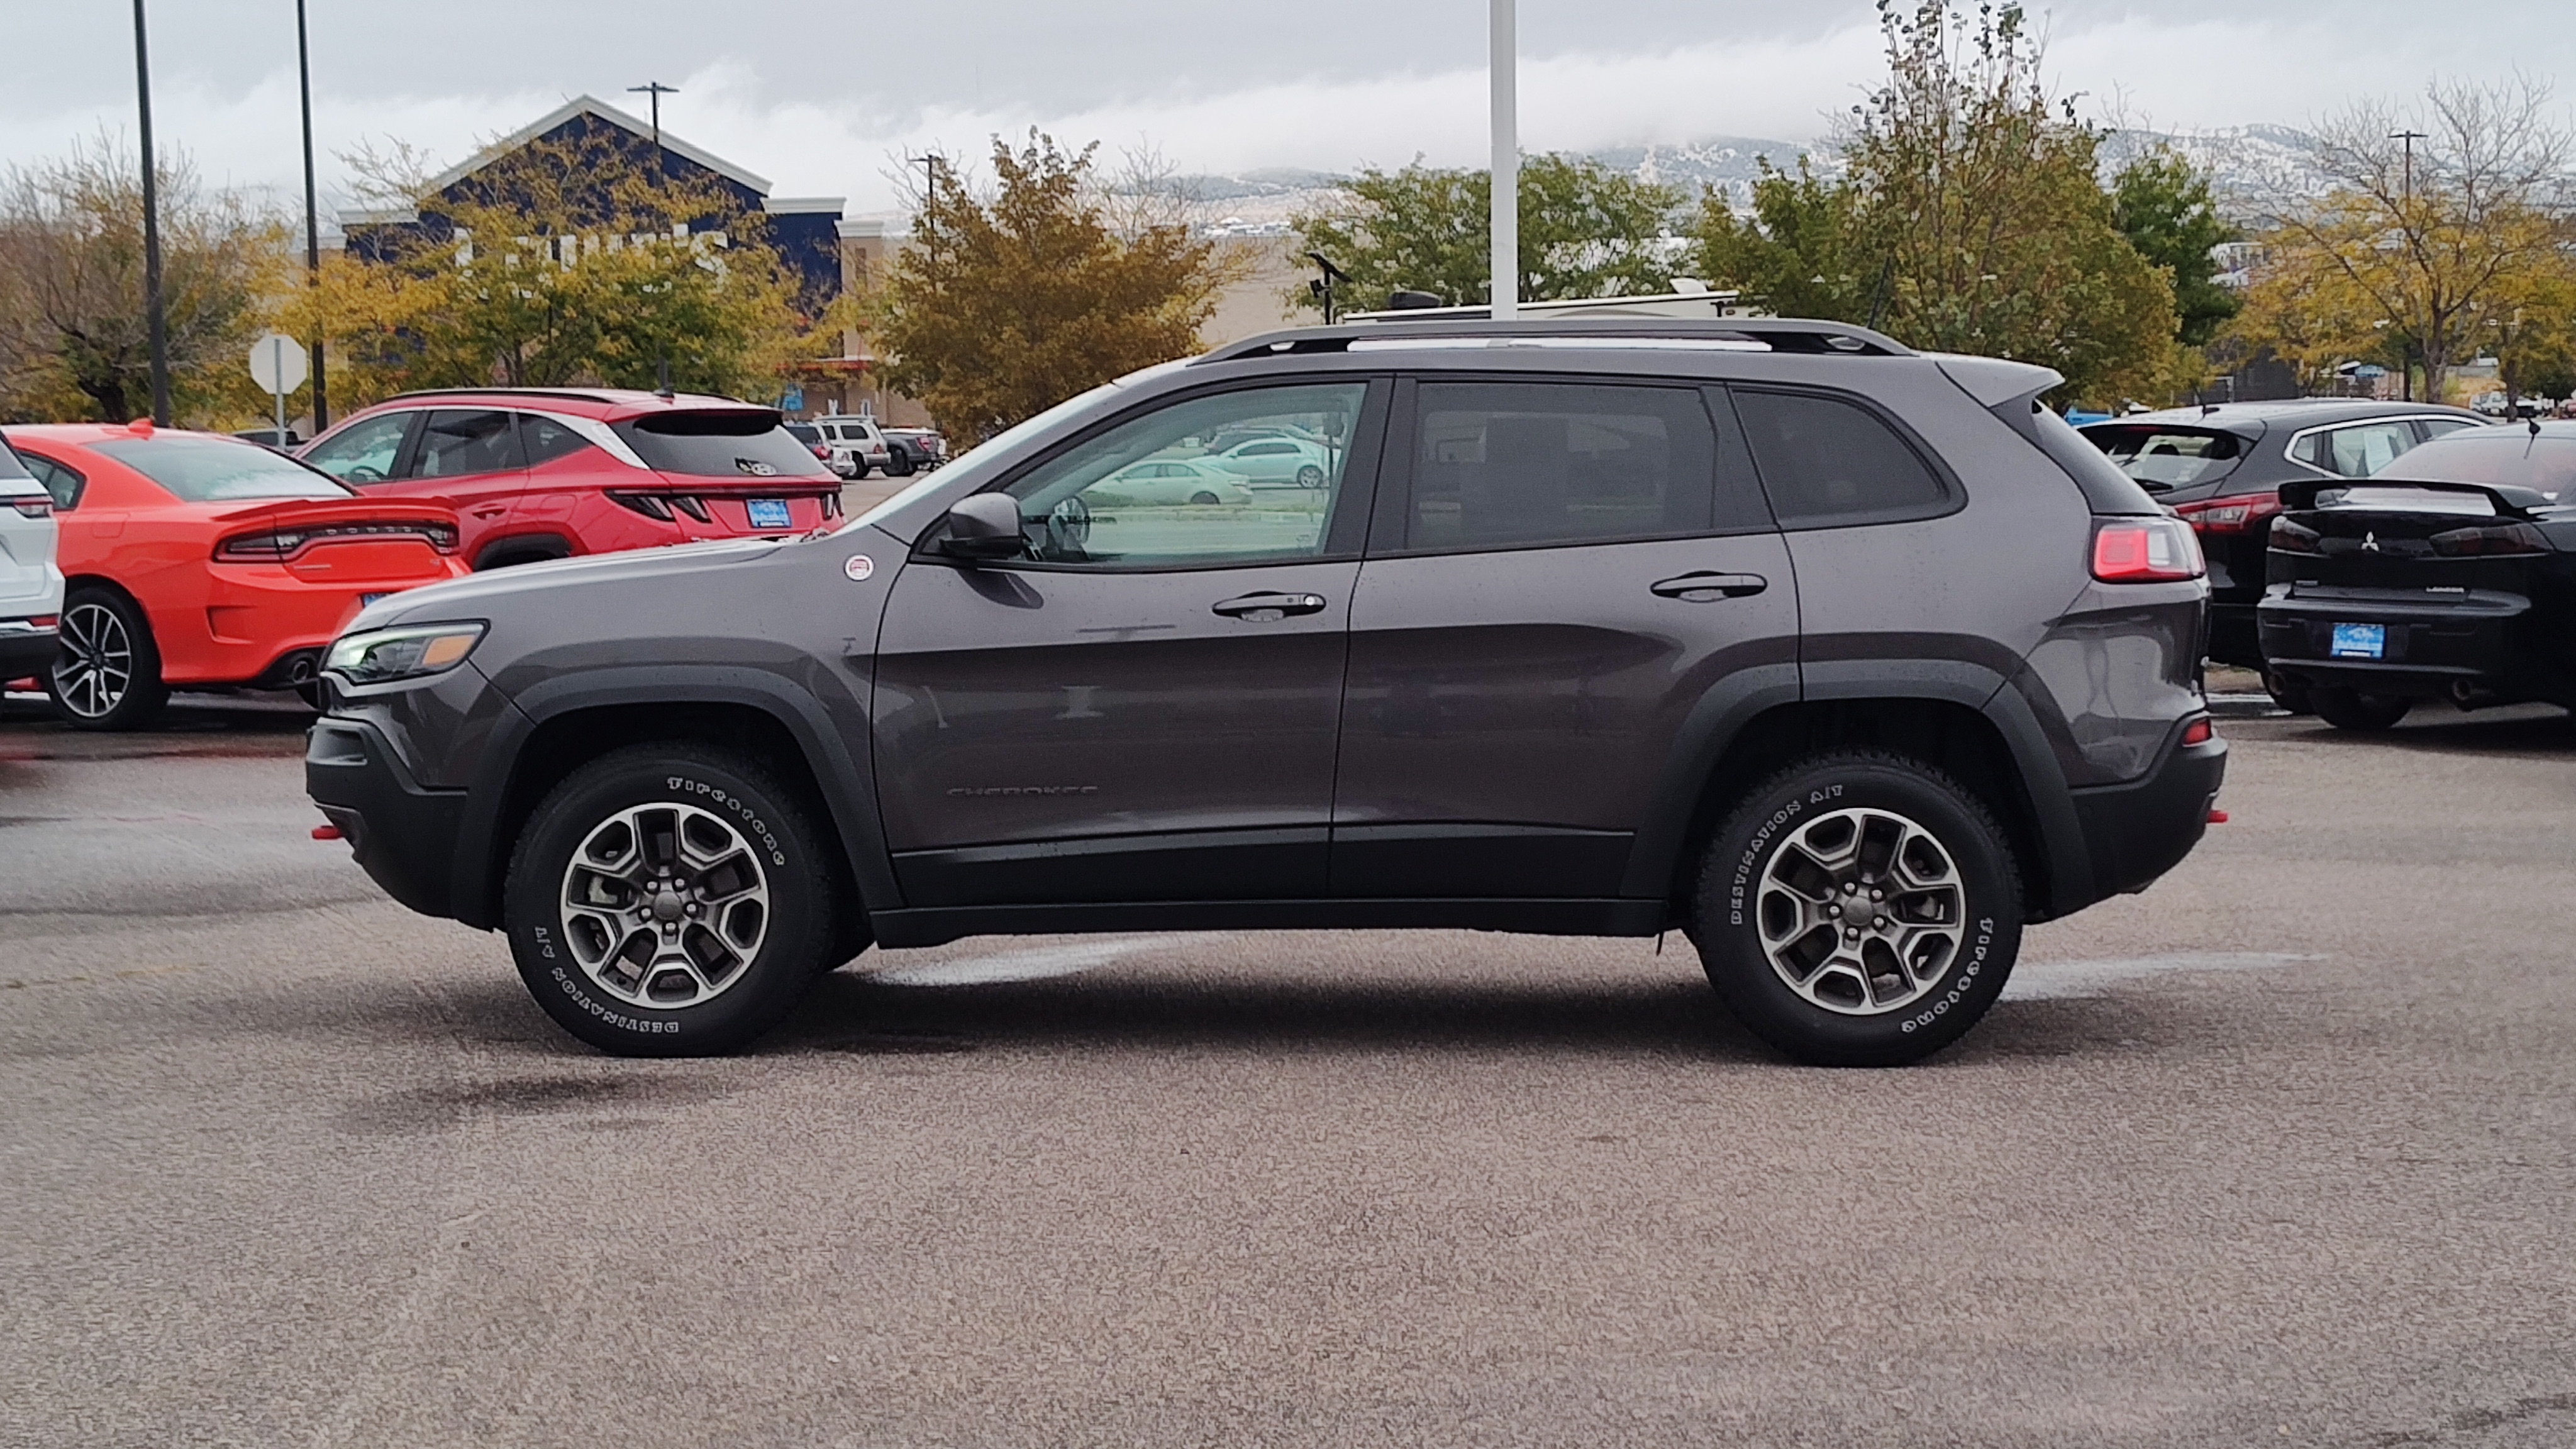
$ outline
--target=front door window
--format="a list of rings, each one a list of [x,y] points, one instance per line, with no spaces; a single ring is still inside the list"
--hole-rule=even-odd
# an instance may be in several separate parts
[[[304,462],[346,483],[363,487],[392,479],[407,432],[418,414],[398,411],[354,422],[318,443],[302,457]]]

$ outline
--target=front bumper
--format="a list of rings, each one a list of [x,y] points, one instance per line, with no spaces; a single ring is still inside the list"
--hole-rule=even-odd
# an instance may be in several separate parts
[[[2411,696],[2454,694],[2553,694],[2557,686],[2521,646],[2531,601],[2522,595],[2480,590],[2440,596],[2404,595],[2355,590],[2345,593],[2297,593],[2278,585],[2257,609],[2260,640],[2267,667],[2296,683]],[[2340,623],[2380,624],[2386,629],[2381,659],[2336,658],[2330,650],[2333,625]]]
[[[2187,720],[2178,729],[2160,764],[2139,780],[2120,785],[2074,790],[2072,795],[2094,874],[2095,898],[2141,891],[2182,860],[2201,841],[2224,778],[2228,746],[2217,736],[2195,746],[2179,742]]]
[[[397,901],[425,915],[452,916],[454,864],[466,792],[420,787],[376,725],[363,720],[328,715],[311,730],[306,758],[307,792],[351,846],[357,863]]]

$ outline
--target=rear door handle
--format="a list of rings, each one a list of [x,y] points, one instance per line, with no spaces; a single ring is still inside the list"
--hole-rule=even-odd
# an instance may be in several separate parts
[[[478,506],[470,511],[478,518],[490,518],[502,516],[508,511],[507,505]]]
[[[1211,611],[1221,616],[1255,622],[1267,622],[1290,616],[1317,614],[1327,607],[1327,600],[1321,595],[1309,593],[1286,593],[1263,591],[1238,596],[1213,605]]]
[[[1759,575],[1698,571],[1659,581],[1649,587],[1658,596],[1692,602],[1707,602],[1759,594],[1767,588],[1767,580]]]

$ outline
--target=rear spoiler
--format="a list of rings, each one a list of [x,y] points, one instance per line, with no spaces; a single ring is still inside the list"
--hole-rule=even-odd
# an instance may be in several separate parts
[[[2552,506],[2551,496],[2514,485],[2484,485],[2471,483],[2409,479],[2401,477],[2374,477],[2365,479],[2299,479],[2280,484],[2279,495],[2285,511],[2298,512],[2317,509],[2321,495],[2339,494],[2355,486],[2396,487],[2482,496],[2492,504],[2499,515],[2526,520],[2534,518],[2532,510]]]

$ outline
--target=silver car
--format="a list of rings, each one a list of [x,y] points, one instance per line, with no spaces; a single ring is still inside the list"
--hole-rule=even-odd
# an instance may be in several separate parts
[[[58,624],[64,596],[64,580],[57,563],[57,527],[54,517],[55,500],[4,442],[0,442],[0,685],[38,675],[51,666],[58,648]]]

